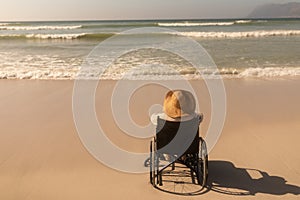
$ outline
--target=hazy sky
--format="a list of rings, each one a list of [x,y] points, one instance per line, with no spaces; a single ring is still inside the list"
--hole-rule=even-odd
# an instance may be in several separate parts
[[[0,21],[29,20],[80,20],[97,19],[101,20],[116,19],[154,19],[205,18],[237,18],[246,16],[258,5],[270,3],[300,2],[300,0],[0,0]]]

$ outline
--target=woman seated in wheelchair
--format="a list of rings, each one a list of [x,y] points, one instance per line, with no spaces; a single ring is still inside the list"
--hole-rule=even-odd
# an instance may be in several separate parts
[[[203,114],[199,114],[195,113],[196,105],[195,99],[191,92],[183,90],[174,90],[168,92],[164,98],[163,113],[155,114],[151,115],[151,120],[154,125],[156,125],[156,133],[154,137],[150,142],[150,157],[145,162],[149,161],[150,171],[150,182],[155,186],[157,184],[162,185],[163,180],[162,176],[165,169],[172,164],[172,170],[176,169],[174,163],[178,162],[187,166],[190,170],[192,175],[192,181],[195,174],[199,183],[197,184],[204,186],[206,183],[207,178],[208,160],[206,145],[205,141],[199,136],[199,125],[203,118]],[[167,164],[161,167],[160,161],[168,161]]]
[[[202,122],[203,118],[203,114],[199,114],[195,112],[196,106],[195,98],[191,92],[183,90],[170,90],[166,95],[164,99],[163,109],[164,113],[153,114],[151,117],[151,122],[155,125],[157,125],[157,122],[158,118],[168,121],[173,122],[182,122],[189,121],[196,118],[200,120],[198,125]],[[170,155],[166,154],[162,154],[166,160],[170,160]],[[185,155],[184,155],[180,158],[185,161]]]

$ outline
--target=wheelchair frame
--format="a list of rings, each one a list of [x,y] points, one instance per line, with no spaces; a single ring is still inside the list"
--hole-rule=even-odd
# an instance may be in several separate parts
[[[196,122],[197,127],[196,128],[197,132],[192,142],[187,150],[181,155],[176,155],[163,152],[165,151],[160,151],[161,147],[166,144],[161,145],[159,140],[160,138],[158,134],[170,134],[165,132],[159,123],[163,123],[163,127],[167,123],[172,125],[178,123],[177,125],[186,122],[172,122],[164,120],[158,118],[158,123],[157,127],[156,134],[150,143],[150,163],[149,161],[150,169],[150,183],[155,187],[159,187],[163,185],[163,178],[162,173],[169,167],[171,167],[171,170],[175,170],[175,164],[179,163],[185,166],[190,169],[191,178],[193,184],[196,184],[195,177],[198,185],[202,186],[202,188],[206,186],[208,175],[208,155],[207,150],[206,143],[203,138],[199,137],[199,122]],[[160,163],[168,161],[166,165],[162,166],[161,167]],[[169,161],[164,157],[169,157]],[[170,140],[173,139],[171,135]]]

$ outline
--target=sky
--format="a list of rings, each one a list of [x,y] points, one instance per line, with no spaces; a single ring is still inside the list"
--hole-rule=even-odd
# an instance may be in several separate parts
[[[25,0],[0,0],[0,21],[24,21],[63,20],[109,20],[144,19],[191,19],[214,18],[242,18],[248,15],[256,6],[268,3],[300,2],[300,0]]]

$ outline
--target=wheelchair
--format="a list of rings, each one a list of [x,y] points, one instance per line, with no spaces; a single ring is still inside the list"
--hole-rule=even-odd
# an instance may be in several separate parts
[[[165,188],[168,184],[172,190],[171,193],[184,193],[189,194],[195,192],[195,189],[186,189],[188,185],[189,188],[197,186],[203,189],[206,185],[208,174],[208,156],[206,143],[199,135],[199,125],[201,120],[200,117],[196,117],[188,121],[177,122],[167,121],[158,117],[157,119],[156,134],[150,142],[150,156],[149,160],[150,176],[150,183],[156,188],[163,190],[170,190]],[[183,188],[184,184],[186,188]]]

